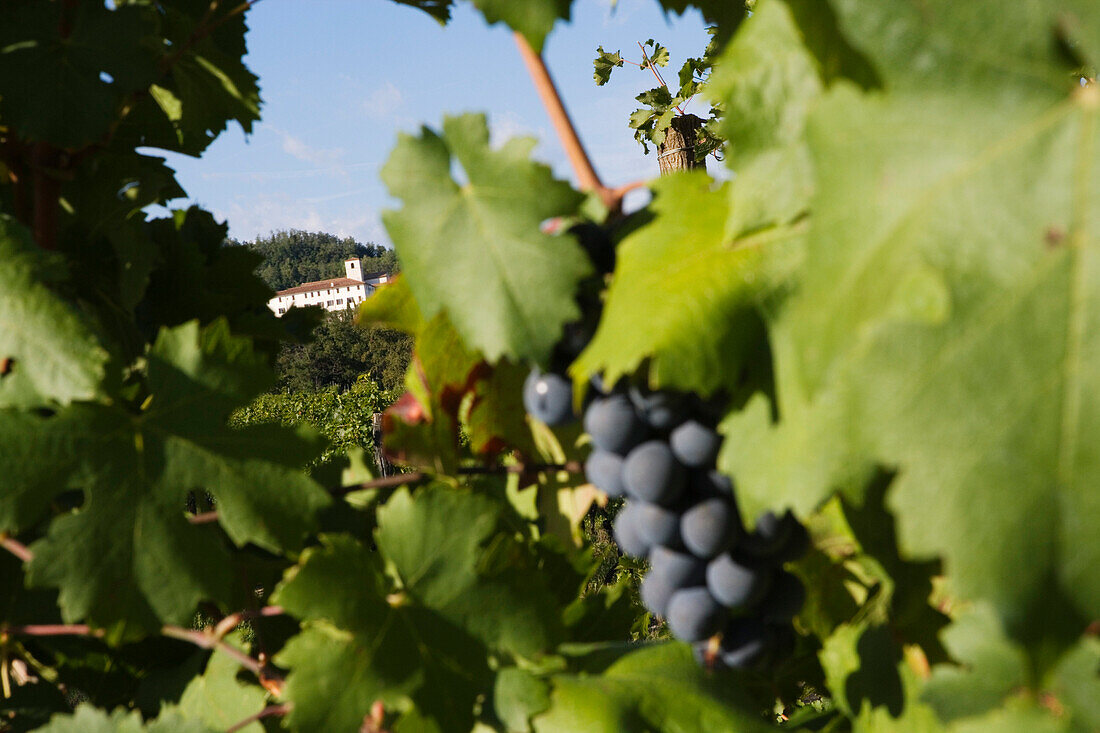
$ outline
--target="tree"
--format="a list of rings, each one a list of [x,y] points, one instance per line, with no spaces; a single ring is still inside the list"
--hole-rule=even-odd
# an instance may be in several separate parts
[[[662,177],[646,210],[623,218],[620,187],[599,180],[538,55],[555,21],[569,16],[564,0],[471,0],[490,22],[508,22],[586,195],[530,159],[525,140],[490,148],[486,117],[468,113],[400,138],[381,175],[399,205],[384,218],[404,271],[359,308],[358,322],[406,332],[415,342],[401,397],[384,413],[385,449],[409,471],[374,480],[360,460],[316,464],[328,446],[315,430],[234,418],[274,384],[273,354],[296,334],[298,314],[273,318],[254,252],[224,245],[226,228],[197,207],[152,220],[143,210],[183,195],[155,148],[198,156],[231,120],[248,129],[259,113],[257,81],[243,64],[246,4],[176,0],[88,3],[19,1],[0,4],[0,542],[0,726],[41,731],[382,730],[658,731],[719,730],[1089,731],[1098,729],[1099,528],[1100,365],[1097,196],[1100,88],[1079,78],[1099,60],[1100,5],[1072,0],[1025,4],[939,0],[757,0],[750,16],[728,0],[659,0],[670,13],[696,7],[716,25],[719,50],[707,91],[724,110],[725,161],[737,175],[721,185],[700,172]],[[654,517],[672,513],[686,549],[704,555],[692,526],[717,527],[731,549],[690,569],[667,608],[672,632],[697,638],[694,649],[657,629],[635,598],[635,577],[654,578],[660,555],[608,571],[606,535],[595,558],[579,526],[606,497],[581,473],[607,425],[541,424],[524,409],[558,418],[600,389],[649,457],[617,474],[635,503],[646,480]],[[713,566],[783,564],[751,604],[768,653],[738,656],[745,620],[717,608]],[[681,446],[673,396],[724,437],[713,473]],[[622,549],[650,546],[622,511],[612,519]],[[780,538],[805,523],[809,552],[798,558]],[[451,0],[400,0],[446,21]],[[689,482],[715,491],[685,508],[675,503]],[[269,404],[281,423],[307,404]]]
[[[390,329],[363,329],[355,325],[353,311],[327,313],[313,333],[310,343],[284,343],[276,362],[279,388],[292,391],[311,391],[330,386],[348,389],[364,374],[383,390],[394,390],[401,387],[409,361],[411,350],[411,339],[403,333]]]
[[[344,276],[344,259],[351,257],[362,257],[364,273],[377,272],[396,273],[399,267],[393,250],[373,244],[362,244],[350,238],[342,238],[326,233],[295,230],[281,230],[242,244],[231,239],[229,244],[243,246],[265,258],[257,269],[257,275],[273,289],[280,290],[327,278]]]

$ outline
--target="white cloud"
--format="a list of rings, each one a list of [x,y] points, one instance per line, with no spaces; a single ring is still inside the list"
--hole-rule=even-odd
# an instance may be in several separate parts
[[[282,151],[299,160],[318,166],[338,166],[340,160],[346,156],[346,150],[339,148],[320,148],[311,146],[299,138],[283,130],[272,128],[282,139]]]
[[[374,119],[388,119],[393,118],[404,103],[404,96],[400,89],[391,82],[387,82],[369,94],[362,104],[363,109],[367,116]]]
[[[370,242],[389,245],[389,240],[381,223],[378,211],[371,207],[347,207],[334,214],[325,212],[317,203],[324,203],[324,199],[302,199],[283,194],[265,194],[248,198],[238,197],[226,207],[215,207],[215,214],[218,219],[225,219],[229,222],[231,236],[239,240],[248,241],[264,236],[273,231],[293,229],[331,233],[343,237],[351,237],[361,242]]]

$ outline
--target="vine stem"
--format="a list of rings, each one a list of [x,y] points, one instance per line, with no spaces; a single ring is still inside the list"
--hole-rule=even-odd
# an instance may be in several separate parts
[[[0,546],[19,559],[23,562],[29,562],[33,559],[34,555],[27,546],[5,534],[0,534]]]
[[[638,42],[639,47],[648,67],[658,82],[667,89],[669,88],[663,77],[657,69],[655,64],[651,61],[645,51],[642,43]],[[682,108],[678,105],[675,107],[681,116],[685,114]]]
[[[217,623],[212,632],[216,638],[221,639],[235,628],[242,622],[249,619],[285,615],[285,610],[279,606],[266,606],[259,609],[253,610],[245,610],[234,613],[227,616]]]
[[[609,209],[616,212],[621,206],[621,197],[617,197],[615,191],[604,186],[593,166],[590,159],[581,142],[574,126],[541,55],[535,52],[523,35],[517,32],[514,36],[519,51],[538,94],[547,112],[553,126],[565,150],[575,174],[582,189],[594,191]]]
[[[251,724],[265,718],[286,715],[292,708],[292,703],[280,703],[282,704],[270,705],[258,712],[245,718],[226,729],[226,733],[236,733]]]

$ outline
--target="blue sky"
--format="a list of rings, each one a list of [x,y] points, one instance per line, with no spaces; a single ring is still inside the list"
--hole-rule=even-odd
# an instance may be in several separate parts
[[[526,134],[541,140],[534,156],[551,165],[561,178],[572,175],[517,53],[511,33],[502,26],[490,27],[463,2],[446,29],[419,11],[384,0],[265,0],[249,11],[248,64],[260,78],[264,117],[247,138],[236,125],[225,131],[200,160],[175,155],[169,158],[190,198],[229,222],[231,235],[243,240],[288,228],[322,231],[388,245],[379,212],[396,206],[377,177],[400,131],[415,133],[422,124],[437,128],[445,113],[486,111],[495,141]],[[601,178],[610,186],[657,175],[655,154],[644,156],[627,125],[628,115],[638,106],[633,96],[655,84],[651,76],[629,65],[616,71],[609,86],[595,87],[592,64],[597,45],[639,61],[637,42],[653,37],[670,48],[672,59],[665,76],[671,84],[684,57],[700,55],[708,40],[700,17],[694,13],[666,19],[652,0],[620,0],[613,11],[610,0],[576,0],[571,24],[558,24],[543,53]],[[689,110],[705,116],[706,103],[696,99]]]

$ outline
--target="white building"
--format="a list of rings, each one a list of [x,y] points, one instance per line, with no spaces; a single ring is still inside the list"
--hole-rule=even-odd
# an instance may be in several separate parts
[[[360,258],[350,258],[344,261],[346,276],[307,283],[295,287],[280,291],[268,302],[268,306],[277,317],[283,315],[292,307],[318,305],[329,311],[337,311],[356,306],[372,294],[377,287],[389,281],[389,276],[384,272],[374,272],[364,275]]]

